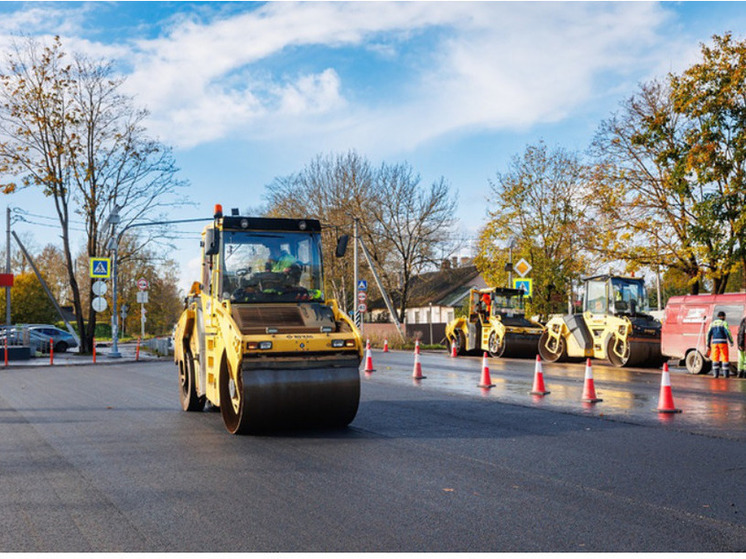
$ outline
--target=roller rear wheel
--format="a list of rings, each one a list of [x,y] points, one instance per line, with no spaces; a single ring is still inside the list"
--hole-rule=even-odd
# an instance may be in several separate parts
[[[183,411],[201,411],[205,405],[205,396],[198,396],[196,390],[196,385],[194,361],[190,351],[184,352],[184,360],[179,362],[179,370],[180,398]]]
[[[455,337],[452,343],[456,344],[457,351],[457,355],[462,356],[467,354],[465,336],[461,330],[455,330]]]
[[[502,357],[505,351],[505,339],[500,339],[495,331],[490,333],[488,344],[488,351],[491,357]]]
[[[607,357],[613,366],[618,367],[624,367],[630,361],[630,344],[624,341],[619,340],[612,336],[607,343]]]
[[[245,400],[243,390],[242,374],[239,372],[237,381],[231,376],[227,360],[223,359],[221,365],[219,377],[220,405],[220,409],[223,421],[226,428],[231,434],[243,434],[248,432],[247,421],[244,421],[244,404]]]
[[[555,339],[550,337],[547,331],[544,331],[541,335],[538,346],[539,353],[543,361],[548,362],[553,362],[565,360],[567,358],[566,343],[564,337],[560,336],[555,342]]]

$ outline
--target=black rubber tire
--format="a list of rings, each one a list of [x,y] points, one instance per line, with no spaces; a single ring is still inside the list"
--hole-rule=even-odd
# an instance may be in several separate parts
[[[67,351],[68,347],[69,347],[67,343],[63,341],[61,341],[54,345],[54,351],[58,353],[63,353]]]
[[[466,346],[466,342],[464,334],[461,330],[457,330],[456,332],[457,354],[457,355],[462,356],[467,355]]]
[[[566,343],[564,338],[560,336],[557,350],[553,352],[548,348],[546,346],[549,337],[547,331],[545,330],[540,337],[538,345],[538,352],[544,362],[552,362],[563,361],[567,359]]]
[[[179,370],[180,400],[183,411],[203,411],[205,404],[205,396],[198,396],[196,390],[196,385],[194,361],[190,352],[186,351],[184,354],[184,360],[179,362]]]
[[[503,339],[501,344],[497,339],[497,335],[495,331],[490,333],[488,344],[488,352],[490,356],[494,358],[498,357],[502,357],[505,352],[505,340]]]
[[[630,345],[629,343],[625,344],[622,357],[613,351],[614,339],[615,341],[613,334],[608,340],[606,350],[607,358],[614,367],[625,367],[630,360],[631,353]]]
[[[688,373],[698,375],[708,373],[711,369],[711,361],[705,359],[699,351],[695,349],[688,352],[685,358],[685,365]]]
[[[245,419],[244,406],[245,400],[243,388],[242,374],[239,371],[237,382],[234,382],[230,374],[229,367],[225,355],[221,361],[219,377],[220,405],[220,412],[226,429],[232,434],[241,435],[249,432],[247,422]]]

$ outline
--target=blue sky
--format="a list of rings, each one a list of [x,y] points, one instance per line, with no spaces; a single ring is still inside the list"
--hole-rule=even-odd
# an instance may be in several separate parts
[[[66,48],[116,60],[126,78],[125,90],[150,111],[149,132],[172,147],[193,206],[180,211],[173,220],[209,216],[215,203],[243,209],[263,204],[264,184],[302,169],[316,155],[355,150],[375,164],[408,162],[420,173],[424,186],[443,176],[459,194],[459,226],[465,237],[473,237],[486,218],[489,180],[528,145],[538,143],[585,151],[599,123],[636,91],[639,83],[685,68],[697,60],[700,43],[729,30],[742,39],[746,29],[746,5],[740,2],[306,2],[237,3],[229,2],[0,2],[0,51],[21,34],[47,38],[59,33]],[[182,286],[197,278],[197,226],[190,240],[180,243],[174,257],[182,263]],[[6,197],[5,203],[52,216],[51,200],[46,207],[25,193]],[[17,231],[34,232],[33,224],[18,224]],[[39,248],[48,241],[36,232]]]

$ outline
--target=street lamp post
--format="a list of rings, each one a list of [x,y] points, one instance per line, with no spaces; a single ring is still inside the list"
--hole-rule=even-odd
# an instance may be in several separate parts
[[[131,223],[127,225],[117,234],[117,226],[122,221],[119,212],[123,207],[115,204],[113,210],[105,222],[112,227],[110,240],[107,245],[107,249],[111,251],[113,256],[112,261],[112,349],[108,355],[113,358],[120,358],[121,354],[118,349],[118,315],[117,296],[118,244],[123,234],[128,230],[132,228],[181,223],[185,223],[210,221],[214,218],[206,219],[201,218],[193,219],[159,221],[136,223]]]
[[[6,242],[6,263],[5,274],[11,274],[11,250],[10,246],[11,234],[11,211],[10,207],[7,207],[6,217],[7,221]],[[9,336],[11,321],[11,288],[8,286],[5,287],[6,305],[6,336]]]
[[[111,236],[107,248],[112,251],[113,256],[112,263],[112,316],[111,320],[112,332],[112,348],[109,353],[109,357],[116,358],[121,358],[122,356],[118,349],[118,319],[117,296],[117,266],[118,240],[116,229],[121,220],[119,213],[120,207],[115,204],[113,209],[106,222],[111,225],[112,229]]]

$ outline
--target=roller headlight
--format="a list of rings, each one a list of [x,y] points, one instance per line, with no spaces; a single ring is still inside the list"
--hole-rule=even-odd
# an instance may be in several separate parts
[[[261,341],[259,342],[247,342],[247,350],[267,350],[272,349],[272,341]]]

